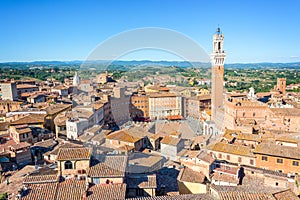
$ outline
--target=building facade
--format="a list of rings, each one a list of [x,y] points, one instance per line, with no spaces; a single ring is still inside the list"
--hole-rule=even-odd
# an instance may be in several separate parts
[[[170,116],[183,116],[183,98],[174,94],[170,93],[152,93],[150,94],[149,95],[149,115],[151,119],[162,119],[166,118]]]
[[[131,118],[142,118],[140,117],[148,118],[149,116],[149,96],[145,94],[135,94],[131,96],[131,102],[130,100],[131,105],[130,112]]]
[[[1,83],[0,84],[0,90],[1,98],[4,100],[13,100],[11,101],[17,100],[18,96],[16,83],[14,82],[3,82]]]

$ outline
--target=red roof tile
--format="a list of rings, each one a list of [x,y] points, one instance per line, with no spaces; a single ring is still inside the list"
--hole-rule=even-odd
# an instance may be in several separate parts
[[[83,147],[78,147],[80,148],[60,148],[57,156],[57,160],[75,160],[86,159],[90,159],[90,153],[88,149]]]

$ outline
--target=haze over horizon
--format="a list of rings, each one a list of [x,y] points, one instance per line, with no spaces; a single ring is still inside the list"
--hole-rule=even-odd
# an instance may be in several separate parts
[[[93,1],[72,1],[68,0],[62,1],[11,1],[5,0],[0,2],[1,17],[0,22],[2,29],[0,33],[0,43],[4,48],[0,48],[0,62],[56,61],[63,61],[84,60],[95,47],[109,38],[122,32],[138,28],[149,27],[159,27],[173,30],[182,33],[196,42],[209,54],[212,49],[212,36],[219,24],[225,36],[225,44],[224,48],[228,57],[225,63],[259,63],[264,62],[281,63],[300,62],[300,42],[297,38],[300,33],[300,29],[297,25],[299,17],[297,13],[300,6],[300,2],[292,0],[282,2],[269,0],[263,1],[246,1],[240,2],[236,0],[228,1],[216,1],[212,2],[204,1],[165,1],[161,2],[157,0],[151,1]],[[146,50],[127,54],[119,59],[124,60],[133,60],[176,61],[179,57],[169,52],[163,52],[155,50],[151,51]]]

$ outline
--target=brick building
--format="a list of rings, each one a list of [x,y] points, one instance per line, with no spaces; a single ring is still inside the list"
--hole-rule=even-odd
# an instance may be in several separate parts
[[[185,116],[188,117],[198,120],[200,120],[202,117],[202,111],[206,110],[207,109],[211,109],[211,99],[210,95],[202,95],[200,96],[196,96],[187,98],[186,97],[184,106],[185,108]]]
[[[163,93],[150,93],[149,96],[149,115],[151,119],[161,119],[166,118],[169,116],[183,116],[183,98],[172,93],[166,92]]]
[[[148,118],[149,116],[149,96],[145,94],[139,93],[138,94],[134,94],[131,96],[130,105],[130,112],[131,118]]]
[[[254,152],[253,152],[256,157],[256,167],[272,170],[280,172],[293,174],[297,174],[299,173],[300,165],[300,149],[297,147],[286,146],[273,144],[274,143],[261,143],[255,148]]]

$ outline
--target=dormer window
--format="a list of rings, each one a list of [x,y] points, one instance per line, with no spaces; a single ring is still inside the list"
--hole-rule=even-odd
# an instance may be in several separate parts
[[[65,169],[73,169],[73,165],[71,161],[66,161],[64,165],[65,167]]]

